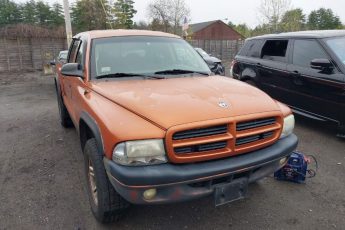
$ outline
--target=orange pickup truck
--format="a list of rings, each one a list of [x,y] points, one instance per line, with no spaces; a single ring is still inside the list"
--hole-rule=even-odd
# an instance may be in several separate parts
[[[288,107],[274,100],[260,90],[242,82],[221,76],[213,75],[205,62],[189,44],[178,36],[160,32],[128,30],[85,31],[74,37],[68,53],[67,63],[62,66],[61,73],[56,76],[55,81],[61,124],[65,127],[74,125],[78,132],[85,162],[86,183],[92,212],[100,222],[110,222],[116,220],[130,204],[152,204],[173,203],[213,195],[216,206],[245,197],[247,192],[248,184],[265,177],[284,165],[292,151],[297,147],[298,138],[293,134],[294,124],[294,117]]]

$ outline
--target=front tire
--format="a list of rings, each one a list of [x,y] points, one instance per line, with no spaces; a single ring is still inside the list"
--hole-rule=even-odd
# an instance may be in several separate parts
[[[126,209],[129,207],[129,203],[120,196],[115,190],[111,184],[107,176],[103,163],[103,154],[99,153],[95,139],[91,137],[86,143],[84,149],[84,160],[86,179],[87,185],[87,189],[92,212],[95,217],[99,222],[104,223],[110,223],[118,220]]]

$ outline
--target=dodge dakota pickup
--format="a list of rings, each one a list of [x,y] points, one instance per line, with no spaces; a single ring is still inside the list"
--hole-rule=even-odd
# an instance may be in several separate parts
[[[248,185],[272,173],[284,165],[292,151],[297,147],[298,138],[293,134],[294,124],[294,117],[288,107],[271,98],[261,90],[239,81],[212,74],[204,60],[188,43],[178,36],[160,32],[128,30],[106,30],[85,32],[75,35],[68,51],[67,63],[63,65],[55,80],[59,112],[62,126],[67,127],[73,126],[77,129],[84,157],[86,183],[91,209],[97,220],[101,222],[111,222],[117,220],[130,204],[159,204],[186,201],[207,196],[214,196],[216,206],[246,197]]]

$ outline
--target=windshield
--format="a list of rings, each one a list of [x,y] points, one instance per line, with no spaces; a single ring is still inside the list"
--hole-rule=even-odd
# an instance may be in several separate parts
[[[344,65],[345,63],[345,37],[339,37],[335,38],[327,39],[326,42],[327,44],[342,62]]]
[[[164,37],[144,36],[126,36],[124,37],[115,37],[94,39],[92,44],[91,59],[91,74],[92,78],[119,73],[144,74],[152,74],[168,70],[187,70],[193,72],[205,72],[210,73],[210,70],[204,61],[188,43],[181,39]]]
[[[196,48],[197,52],[203,57],[206,58],[210,57],[210,55],[204,51],[204,50],[200,48]]]

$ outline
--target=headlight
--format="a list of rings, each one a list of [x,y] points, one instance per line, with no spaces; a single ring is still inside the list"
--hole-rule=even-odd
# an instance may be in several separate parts
[[[295,123],[294,115],[290,114],[292,115],[290,115],[284,118],[283,130],[282,131],[280,138],[283,138],[291,134],[293,131]]]
[[[162,139],[150,139],[152,140],[129,141],[118,144],[114,149],[112,158],[114,162],[118,163],[118,164],[130,166],[143,165],[161,164],[167,162],[167,160],[165,151],[163,141]]]

